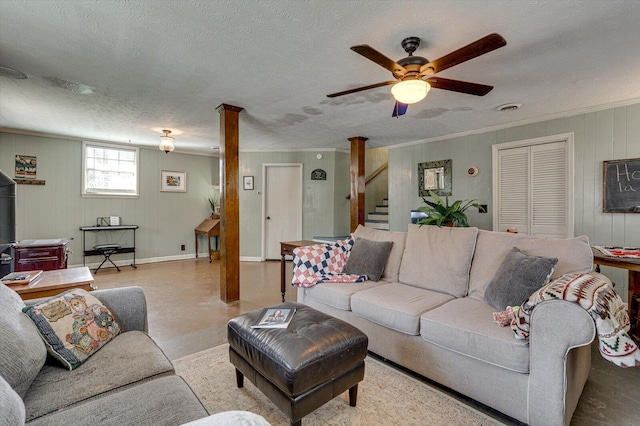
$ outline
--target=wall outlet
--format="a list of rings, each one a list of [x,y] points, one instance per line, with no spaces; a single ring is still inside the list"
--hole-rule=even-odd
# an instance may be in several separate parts
[[[488,213],[488,205],[486,204],[480,204],[479,211],[479,213]]]
[[[185,245],[183,244],[179,247],[181,247],[181,251],[185,251],[186,249]]]

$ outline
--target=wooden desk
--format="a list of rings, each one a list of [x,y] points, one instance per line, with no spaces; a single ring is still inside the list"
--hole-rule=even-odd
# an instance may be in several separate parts
[[[289,255],[293,256],[293,250],[298,247],[300,247],[312,245],[319,244],[318,242],[307,240],[300,240],[296,241],[280,242],[281,248],[281,289],[282,301],[285,302],[286,285],[285,281],[286,267],[286,260],[285,256]]]
[[[220,220],[219,215],[212,214],[210,218],[205,220],[198,225],[194,230],[195,234],[195,257],[198,258],[198,235],[202,235],[207,237],[208,245],[208,253],[209,261],[211,264],[211,242],[210,238],[215,235],[216,239],[216,250],[217,248],[217,239],[220,235]]]
[[[592,247],[592,251],[594,256],[594,264],[596,264],[596,272],[599,272],[599,265],[627,269],[628,271],[628,308],[631,324],[630,331],[630,335],[636,338],[640,337],[640,330],[637,330],[638,324],[638,306],[634,311],[633,306],[633,301],[634,297],[640,297],[640,259],[607,256],[599,250]]]
[[[73,288],[81,288],[88,291],[94,290],[94,279],[88,267],[83,265],[82,267],[44,271],[41,276],[28,284],[20,285],[10,285],[9,287],[18,293],[23,300],[33,299],[53,296]]]

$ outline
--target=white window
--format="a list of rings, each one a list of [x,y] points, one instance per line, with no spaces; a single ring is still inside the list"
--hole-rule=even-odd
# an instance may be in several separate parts
[[[83,179],[82,196],[138,197],[138,172],[139,152],[138,148],[90,142],[83,142]]]
[[[493,229],[497,231],[510,230],[529,235],[560,238],[573,237],[574,210],[573,203],[573,133],[554,136],[495,145],[493,147],[493,180],[494,206]]]

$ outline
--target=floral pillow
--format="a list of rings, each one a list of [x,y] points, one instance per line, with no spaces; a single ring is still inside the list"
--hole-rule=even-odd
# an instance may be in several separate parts
[[[25,307],[23,311],[35,324],[51,355],[60,361],[70,370],[75,369],[117,335],[121,330],[113,315],[99,300],[83,289],[74,289],[35,305]]]

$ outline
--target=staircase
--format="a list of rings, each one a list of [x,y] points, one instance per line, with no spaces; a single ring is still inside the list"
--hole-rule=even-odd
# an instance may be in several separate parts
[[[388,213],[388,199],[384,198],[381,206],[377,204],[375,212],[369,212],[367,216],[367,220],[365,222],[365,226],[376,229],[385,230],[389,230]]]

